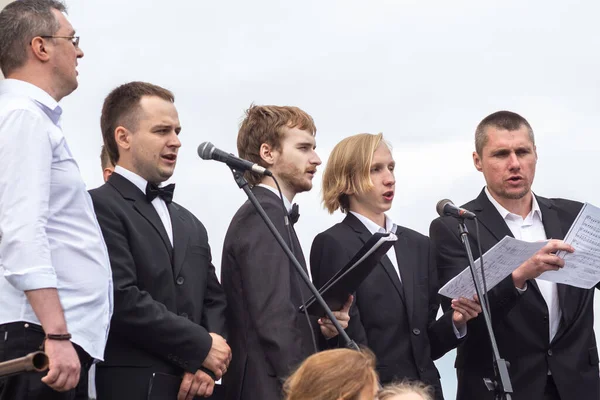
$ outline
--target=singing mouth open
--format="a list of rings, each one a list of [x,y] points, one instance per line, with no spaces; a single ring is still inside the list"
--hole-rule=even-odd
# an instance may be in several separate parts
[[[517,183],[523,180],[523,177],[519,176],[512,176],[507,179],[507,180],[512,183]]]
[[[388,201],[392,201],[394,197],[394,191],[388,191],[384,193],[383,194],[384,199]]]
[[[170,163],[174,163],[176,161],[177,155],[178,154],[172,153],[168,154],[166,154],[161,156],[162,159]]]

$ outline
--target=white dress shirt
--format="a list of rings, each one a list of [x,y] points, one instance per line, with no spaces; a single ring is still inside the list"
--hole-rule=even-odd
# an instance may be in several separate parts
[[[349,212],[359,219],[364,226],[368,229],[371,234],[379,233],[383,233],[390,232],[394,234],[396,233],[397,225],[385,214],[385,228],[380,226],[368,218],[360,214],[353,211]],[[400,281],[402,282],[397,259],[394,246],[391,246],[386,254],[389,259],[394,267]]]
[[[369,231],[371,234],[391,232],[396,235],[397,225],[385,214],[385,228],[380,226],[368,218],[360,214],[353,211],[350,211],[354,216],[358,218]],[[403,282],[399,271],[398,263],[394,246],[392,246],[386,254],[394,267],[400,281]],[[458,339],[465,337],[468,329],[465,324],[459,331],[453,322],[452,324],[454,333]]]
[[[169,238],[171,244],[173,247],[173,235],[172,224],[167,205],[161,197],[158,196],[153,199],[151,203],[157,212],[161,220]],[[121,166],[117,165],[114,171],[127,179],[137,187],[145,194],[146,192],[147,180],[146,180],[135,173],[128,170]]]
[[[486,187],[485,192],[488,198],[498,211],[508,226],[513,235],[517,239],[532,242],[545,240],[547,239],[542,219],[542,214],[535,196],[532,196],[532,208],[529,214],[524,219],[520,216],[512,213],[507,210],[495,200]],[[536,280],[537,285],[547,305],[549,312],[549,343],[557,333],[562,313],[559,304],[558,293],[556,283],[537,279]]]
[[[277,197],[281,198],[278,190],[275,188],[268,185],[262,183],[257,185],[257,186],[265,188],[277,195]],[[285,196],[283,196],[283,200],[287,211],[290,212],[292,208],[292,204],[291,203]]]
[[[40,88],[23,81],[8,79],[0,82],[0,179],[0,324],[23,321],[40,324],[24,292],[48,287],[57,289],[72,341],[78,344],[93,358],[102,359],[108,334],[113,302],[112,275],[106,246],[94,212],[93,205],[82,178],[77,164],[73,158],[60,127],[61,108],[53,98]]]

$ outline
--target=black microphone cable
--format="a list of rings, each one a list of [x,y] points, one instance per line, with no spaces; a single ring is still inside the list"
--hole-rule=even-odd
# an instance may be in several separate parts
[[[277,187],[279,193],[282,209],[284,213],[284,220],[290,244],[290,249],[295,256],[295,248],[292,238],[292,234],[291,225],[288,214],[289,214],[285,204],[282,191],[278,182],[275,176],[271,176],[275,183]],[[306,318],[311,334],[311,336],[315,353],[319,352],[314,331],[310,318],[307,311],[307,307],[303,307],[303,312]],[[305,300],[302,292],[302,288],[301,283],[299,278],[299,274],[296,270],[294,275],[296,282],[298,286],[300,293],[302,304],[305,304]]]
[[[487,292],[487,287],[484,269],[484,256],[482,250],[480,237],[479,222],[477,218],[475,218],[476,237],[478,249],[480,256],[481,274],[482,278],[483,290],[483,294],[485,306],[487,308],[488,314],[490,318],[490,322],[492,321],[491,310],[490,310]],[[481,298],[480,301],[481,304]]]

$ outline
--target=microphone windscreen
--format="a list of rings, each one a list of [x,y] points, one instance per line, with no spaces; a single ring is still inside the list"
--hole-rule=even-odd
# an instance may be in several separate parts
[[[443,216],[445,215],[444,210],[445,206],[448,204],[453,204],[453,202],[451,200],[447,199],[442,199],[437,203],[436,208],[438,215]]]
[[[208,142],[204,142],[199,145],[198,149],[198,153],[199,157],[205,160],[210,160],[214,147],[213,143]]]

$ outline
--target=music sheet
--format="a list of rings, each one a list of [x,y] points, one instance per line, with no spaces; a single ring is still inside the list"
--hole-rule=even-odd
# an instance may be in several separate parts
[[[569,244],[575,249],[575,253],[569,253],[562,251],[556,254],[565,260],[565,266],[561,269],[557,271],[548,271],[539,276],[538,279],[546,280],[551,282],[568,284],[576,287],[589,289],[596,285],[600,280],[600,208],[594,206],[590,204],[585,203],[566,236],[564,241]]]
[[[509,275],[518,267],[543,247],[548,241],[534,242],[527,242],[506,236],[488,251],[483,255],[484,263],[484,268],[487,290],[489,291]],[[469,266],[467,266],[462,272],[447,283],[438,292],[446,297],[453,298],[463,297],[471,299],[476,292]],[[483,291],[483,283],[481,273],[481,260],[479,257],[475,262],[476,277]]]

